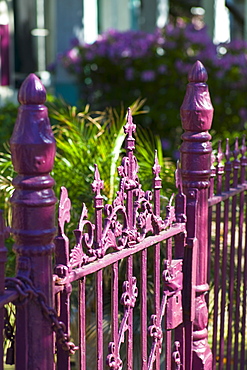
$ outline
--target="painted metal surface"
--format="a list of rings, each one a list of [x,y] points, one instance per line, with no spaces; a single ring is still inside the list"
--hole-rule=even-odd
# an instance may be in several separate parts
[[[225,153],[220,144],[214,158],[208,131],[211,127],[213,111],[206,82],[207,74],[203,65],[197,61],[189,74],[189,82],[181,111],[183,130],[180,161],[176,173],[177,196],[166,206],[166,216],[161,217],[160,206],[161,177],[157,155],[154,155],[152,191],[143,191],[138,176],[138,164],[134,152],[136,127],[129,109],[124,129],[126,136],[125,145],[126,153],[118,170],[120,179],[119,189],[112,204],[105,204],[102,193],[104,185],[96,164],[92,190],[94,194],[94,222],[88,218],[86,205],[83,205],[78,227],[74,232],[76,243],[72,245],[65,231],[65,225],[70,219],[71,204],[66,187],[61,189],[58,216],[58,233],[54,239],[55,197],[52,188],[54,181],[49,174],[52,169],[55,152],[55,145],[45,105],[45,91],[39,79],[31,74],[23,84],[19,94],[20,108],[11,142],[12,157],[17,176],[14,180],[15,191],[11,199],[13,210],[13,222],[11,230],[15,239],[14,249],[17,256],[17,272],[15,278],[7,278],[4,286],[4,266],[6,259],[4,240],[5,228],[0,218],[0,304],[1,334],[6,328],[3,319],[3,306],[10,301],[17,305],[17,324],[15,336],[15,355],[16,369],[50,369],[67,370],[71,368],[71,356],[78,349],[77,369],[117,370],[126,369],[157,370],[162,368],[191,370],[245,368],[246,363],[245,344],[247,304],[246,299],[247,280],[246,197],[246,147],[244,138],[240,149],[237,140],[232,152],[227,141]],[[76,281],[78,285],[78,348],[69,340],[72,314],[70,307],[71,291]],[[214,320],[208,322],[210,269],[214,271]],[[88,325],[93,315],[94,341],[89,342]],[[53,241],[55,246],[54,275],[52,268]],[[212,353],[208,343],[208,327],[212,341]],[[54,347],[52,326],[56,333]],[[107,314],[106,296],[110,303]],[[94,346],[93,358],[89,355]],[[56,351],[56,366],[53,360]]]
[[[14,249],[17,259],[16,273],[18,278],[25,277],[31,279],[34,286],[42,291],[49,306],[52,306],[53,299],[52,286],[52,253],[54,249],[53,240],[55,230],[54,221],[56,200],[52,188],[55,182],[48,173],[52,170],[55,153],[55,143],[49,121],[47,109],[44,105],[46,98],[46,91],[37,76],[31,74],[23,83],[18,96],[20,104],[18,115],[13,134],[10,141],[13,165],[17,175],[13,181],[15,190],[11,199],[13,220],[11,230],[15,240]],[[53,369],[53,337],[51,325],[36,302],[30,300],[24,304],[17,305],[16,348],[16,369],[26,370],[35,369]]]
[[[138,165],[134,154],[135,144],[134,133],[136,128],[129,109],[125,126],[126,142],[125,140],[126,153],[118,170],[120,177],[119,190],[112,204],[103,205],[103,197],[101,193],[103,185],[97,166],[95,166],[95,176],[92,185],[92,189],[95,194],[94,201],[95,215],[93,224],[87,217],[87,210],[84,204],[78,226],[74,232],[76,239],[76,244],[69,253],[68,239],[64,233],[64,223],[70,219],[69,213],[71,205],[66,188],[62,188],[59,209],[59,236],[55,239],[56,247],[56,254],[59,258],[55,271],[57,275],[56,284],[66,286],[74,281],[81,279],[79,289],[80,351],[80,369],[86,369],[88,365],[86,361],[85,348],[86,339],[85,316],[86,304],[85,300],[86,278],[95,273],[95,299],[97,343],[95,368],[104,369],[105,360],[109,368],[117,370],[124,366],[128,369],[134,369],[135,358],[134,347],[134,310],[140,312],[141,334],[140,345],[141,353],[137,354],[140,358],[141,369],[159,369],[163,338],[162,321],[165,317],[165,326],[167,331],[182,324],[182,260],[172,260],[173,254],[171,240],[180,235],[180,243],[175,241],[175,248],[177,255],[183,250],[185,237],[181,238],[185,233],[185,199],[180,186],[176,200],[176,209],[172,204],[172,199],[167,207],[166,216],[163,220],[160,216],[160,199],[161,179],[159,175],[161,169],[156,154],[154,158],[154,168],[153,194],[149,191],[144,192],[138,178]],[[111,272],[111,340],[108,346],[108,354],[104,357],[104,345],[103,330],[104,314],[103,310],[104,302],[104,282],[103,275],[108,267]],[[153,270],[154,292],[153,296],[154,304],[154,312],[148,318],[147,293],[147,278],[148,248],[154,247]],[[172,353],[171,332],[165,337],[166,367],[170,368],[173,360]],[[119,273],[120,263],[125,260],[126,265],[125,278],[122,284],[122,293],[119,289],[120,278]],[[166,252],[167,260],[162,267],[160,258],[161,248],[160,242],[166,240]],[[141,253],[140,274],[138,278],[134,275],[135,262],[138,258],[138,253]],[[121,350],[126,345],[126,358],[122,359]],[[162,274],[164,287],[161,297],[160,289]],[[170,308],[169,315],[166,311],[167,304]],[[152,346],[148,352],[148,341]],[[136,306],[137,299],[141,302]],[[60,298],[59,308],[62,303]],[[63,362],[62,368],[66,368]],[[102,217],[104,211],[105,218]]]
[[[0,85],[2,86],[6,86],[10,85],[10,37],[9,24],[0,24]]]
[[[1,211],[0,216],[0,295],[3,295],[5,290],[5,286],[4,282],[5,276],[5,264],[7,260],[7,250],[4,244],[4,224],[3,215]],[[2,306],[0,309],[0,359],[1,357],[0,364],[0,369],[2,370],[3,368],[3,341],[4,321],[4,309]]]
[[[246,308],[247,264],[246,259],[247,255],[246,222],[246,165],[247,167],[245,135],[240,146],[237,138],[231,151],[228,139],[225,143],[219,143],[212,169],[211,183],[209,203],[210,220],[209,229],[211,232],[215,224],[215,239],[214,243],[209,239],[209,247],[211,251],[211,265],[214,270],[214,290],[212,294],[214,303],[213,326],[212,335],[213,343],[212,347],[213,355],[213,368],[222,369],[245,368],[247,363],[246,352],[246,321],[247,313]]]
[[[189,74],[189,82],[184,100],[180,110],[181,114],[182,126],[185,132],[182,136],[183,142],[180,149],[181,157],[181,171],[183,191],[187,198],[187,242],[184,266],[186,272],[184,276],[185,282],[185,286],[188,291],[184,298],[187,300],[185,309],[188,313],[186,329],[191,334],[192,342],[187,341],[186,346],[186,368],[201,369],[212,369],[212,354],[207,341],[208,333],[207,334],[208,312],[205,296],[209,289],[207,280],[208,248],[207,244],[208,236],[208,188],[210,183],[211,161],[211,157],[212,149],[210,141],[211,137],[208,131],[211,127],[213,115],[213,110],[206,82],[207,80],[207,73],[201,62],[197,61]]]

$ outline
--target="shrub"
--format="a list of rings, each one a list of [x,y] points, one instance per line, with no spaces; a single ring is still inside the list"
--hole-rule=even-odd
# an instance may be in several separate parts
[[[12,133],[15,120],[16,120],[17,114],[17,105],[11,102],[7,102],[6,104],[0,107],[0,150],[3,150],[4,146],[4,145],[9,139]]]
[[[209,74],[209,86],[212,100],[215,111],[213,126],[216,133],[231,132],[233,126],[236,131],[243,129],[247,118],[246,100],[247,96],[247,43],[243,41],[235,41],[215,46],[207,34],[206,29],[194,24],[178,19],[176,25],[168,24],[164,29],[158,29],[152,34],[132,30],[124,32],[111,30],[103,34],[92,44],[79,44],[75,39],[71,48],[59,59],[66,69],[77,77],[78,82],[82,87],[82,97],[91,104],[93,109],[100,108],[107,105],[116,106],[122,102],[127,106],[139,96],[146,98],[146,106],[150,111],[147,116],[139,117],[139,122],[161,136],[164,150],[173,154],[180,141],[181,127],[179,111],[185,92],[187,81],[187,74],[194,62],[198,59],[202,61]]]

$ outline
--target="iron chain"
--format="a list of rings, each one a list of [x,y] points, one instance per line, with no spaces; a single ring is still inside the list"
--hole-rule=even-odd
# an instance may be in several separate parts
[[[39,304],[45,316],[51,321],[53,330],[56,334],[59,342],[64,350],[69,352],[70,355],[74,354],[78,347],[74,343],[69,340],[69,336],[66,332],[66,328],[64,323],[58,320],[57,311],[46,303],[46,297],[43,292],[35,288],[32,281],[27,277],[23,277],[6,278],[6,288],[10,289],[14,289],[18,292],[19,296],[18,300],[12,303],[16,305],[20,305],[26,303],[27,300],[36,300]]]

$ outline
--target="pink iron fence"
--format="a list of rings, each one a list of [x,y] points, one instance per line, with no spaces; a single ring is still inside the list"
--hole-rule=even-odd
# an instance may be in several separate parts
[[[211,183],[209,195],[209,213],[210,217],[209,232],[213,237],[209,238],[209,254],[212,268],[208,271],[214,271],[214,278],[207,277],[213,284],[209,301],[213,308],[211,316],[212,336],[213,367],[220,369],[243,369],[247,366],[246,347],[246,317],[247,259],[246,218],[246,167],[247,163],[245,137],[244,135],[240,146],[237,138],[232,151],[227,139],[224,152],[220,141],[214,160],[216,166],[212,163]]]
[[[55,154],[55,143],[50,126],[45,101],[45,90],[36,75],[30,75],[24,82],[19,93],[20,109],[11,141],[12,159],[17,176],[14,180],[15,191],[11,199],[13,214],[12,233],[15,239],[14,249],[17,257],[16,277],[5,279],[4,268],[6,260],[4,241],[5,228],[1,220],[0,247],[0,336],[3,343],[3,332],[9,341],[6,357],[8,363],[16,363],[15,368],[23,370],[40,369],[71,369],[74,362],[77,369],[140,369],[144,370],[161,369],[206,369],[243,369],[245,365],[246,297],[246,219],[245,192],[246,148],[243,140],[240,159],[236,141],[232,159],[228,145],[225,152],[226,163],[222,164],[223,153],[220,146],[216,158],[216,168],[212,159],[211,135],[207,132],[211,127],[213,111],[206,82],[207,74],[202,64],[196,61],[189,75],[189,82],[181,111],[183,130],[180,161],[176,173],[177,196],[167,204],[165,217],[160,213],[161,191],[160,165],[155,154],[153,170],[153,189],[144,192],[138,178],[138,164],[134,153],[135,147],[134,135],[136,128],[129,109],[125,128],[125,145],[126,153],[118,170],[120,179],[119,189],[112,204],[104,204],[102,193],[104,185],[96,164],[92,189],[94,193],[94,221],[88,220],[86,204],[82,208],[82,213],[72,240],[65,234],[65,225],[70,219],[70,201],[66,188],[61,189],[58,214],[58,232],[55,237],[54,215],[56,199],[52,189],[54,182],[50,175]],[[4,306],[12,301],[16,307],[16,324],[11,320],[11,316]],[[74,309],[77,313],[77,331],[73,327]],[[208,296],[209,288],[213,281],[214,288]],[[213,299],[213,319],[210,318]],[[209,271],[215,271],[213,280]],[[77,302],[71,308],[71,299]],[[0,353],[4,357],[3,344]]]
[[[9,25],[7,24],[0,24],[0,84],[1,86],[5,86],[10,84],[10,80],[9,61],[9,56],[10,52],[9,48],[10,40],[10,36]]]

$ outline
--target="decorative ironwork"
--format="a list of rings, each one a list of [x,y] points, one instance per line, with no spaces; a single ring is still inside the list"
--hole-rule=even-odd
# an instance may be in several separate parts
[[[70,220],[70,216],[71,202],[68,196],[68,193],[66,188],[65,187],[61,187],[60,198],[58,213],[58,222],[59,234],[63,235],[64,233],[64,227],[66,221],[68,223]]]
[[[182,279],[182,260],[174,260],[170,262],[166,260],[164,263],[164,270],[162,275],[163,279],[163,295],[161,303],[160,312],[160,316],[153,314],[151,317],[151,324],[148,329],[149,335],[152,339],[152,345],[148,361],[148,370],[152,370],[153,363],[156,359],[157,351],[161,353],[163,337],[162,325],[162,321],[166,312],[166,322],[165,329],[171,329],[176,327],[183,321],[182,314],[182,288],[183,284]]]
[[[72,268],[83,266],[100,258],[104,257],[108,250],[111,248],[116,251],[120,251],[124,248],[128,248],[144,240],[148,232],[157,233],[168,228],[176,222],[175,209],[172,205],[173,196],[167,207],[167,215],[164,220],[158,215],[154,213],[152,201],[153,197],[151,190],[144,192],[138,178],[138,164],[136,158],[133,153],[135,146],[135,141],[133,134],[136,128],[129,108],[127,118],[127,122],[124,128],[126,135],[126,143],[127,155],[122,159],[122,163],[118,168],[120,179],[119,189],[112,204],[107,204],[103,207],[103,199],[101,192],[103,185],[97,165],[95,165],[95,169],[94,180],[92,184],[93,193],[95,193],[94,204],[96,215],[94,224],[88,220],[88,212],[84,203],[78,227],[74,232],[76,239],[76,245],[72,250],[70,256],[70,264]],[[158,160],[156,151],[154,161],[153,172],[155,176],[154,181],[154,189],[161,189],[161,180],[159,176],[161,169]],[[103,208],[105,217],[100,240],[96,247],[95,236],[97,230],[101,227],[102,219],[98,217],[98,211]],[[133,202],[132,209],[128,210],[127,203],[128,191],[133,191]],[[133,212],[133,226],[130,225],[129,212]]]
[[[119,328],[118,339],[118,343],[110,342],[108,346],[108,353],[106,362],[109,367],[114,370],[122,370],[123,363],[120,357],[120,348],[122,343],[124,343],[124,333],[129,329],[128,323],[128,319],[130,314],[130,310],[134,308],[138,294],[138,290],[136,284],[136,277],[132,277],[131,283],[128,281],[124,281],[123,286],[123,292],[121,298],[121,303],[124,307],[124,314]]]
[[[172,359],[175,366],[175,370],[180,370],[182,367],[181,359],[179,350],[180,346],[180,342],[179,341],[175,341],[174,345],[175,347],[175,349],[173,353],[172,354]]]

